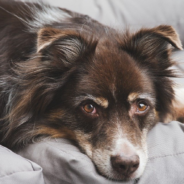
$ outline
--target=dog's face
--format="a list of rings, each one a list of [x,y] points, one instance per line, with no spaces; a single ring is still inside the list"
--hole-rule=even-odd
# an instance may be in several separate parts
[[[53,137],[65,137],[75,139],[79,146],[92,160],[100,173],[109,178],[117,180],[124,180],[138,178],[143,173],[147,160],[147,154],[146,137],[148,132],[158,120],[162,120],[170,110],[171,103],[173,96],[172,84],[168,78],[173,75],[168,69],[171,65],[169,54],[170,50],[168,46],[169,43],[176,47],[181,49],[181,44],[173,28],[169,26],[160,26],[153,29],[144,29],[134,34],[130,35],[127,33],[123,35],[117,33],[104,35],[103,37],[92,39],[85,35],[81,35],[73,31],[63,31],[51,28],[43,28],[38,34],[38,41],[37,48],[39,59],[27,63],[24,67],[24,72],[29,80],[31,76],[35,81],[42,81],[44,85],[27,83],[28,93],[32,92],[32,103],[36,102],[38,105],[30,104],[35,107],[33,115],[39,112],[45,119],[39,119],[36,131],[29,134],[41,135],[49,134]],[[25,107],[29,105],[26,99],[28,95],[21,95],[26,105],[17,105],[20,113],[20,106],[22,107],[22,111],[30,117]],[[17,113],[16,108],[12,114],[18,114],[21,118],[27,119],[22,115]],[[38,92],[45,95],[37,96]]]
[[[137,178],[141,175],[144,169],[147,159],[146,136],[148,131],[155,123],[158,120],[155,108],[156,100],[156,95],[151,78],[146,68],[141,68],[132,57],[112,43],[105,39],[104,42],[98,44],[93,58],[87,65],[81,66],[79,73],[75,75],[75,82],[72,82],[72,87],[67,88],[65,99],[67,99],[66,105],[71,112],[67,115],[74,119],[71,125],[74,126],[74,133],[79,144],[82,148],[93,161],[102,174],[110,178],[122,180],[123,179]]]
[[[164,95],[172,96],[172,89],[168,79],[164,76],[160,77],[161,72],[166,72],[166,68],[170,65],[169,60],[168,45],[167,38],[174,45],[179,44],[176,35],[170,27],[163,26],[156,29],[141,31],[131,38],[127,35],[122,36],[122,40],[116,35],[110,39],[106,37],[99,39],[89,50],[88,42],[84,43],[76,37],[73,38],[73,45],[67,46],[70,54],[66,56],[73,60],[76,56],[75,71],[70,77],[61,93],[60,102],[61,106],[59,107],[63,114],[62,120],[67,128],[73,131],[74,136],[82,150],[92,159],[100,173],[112,179],[123,180],[137,178],[142,174],[146,164],[147,158],[146,136],[149,129],[158,121],[159,115],[158,98],[163,92],[158,93],[157,84],[159,79],[168,84],[164,90],[171,90]],[[76,52],[81,52],[82,46],[85,47],[82,55]],[[48,30],[44,30],[40,35],[45,35]],[[170,105],[166,98],[164,105]],[[167,62],[165,66],[158,62]],[[170,30],[172,32],[167,35]],[[70,44],[67,40],[67,44]]]

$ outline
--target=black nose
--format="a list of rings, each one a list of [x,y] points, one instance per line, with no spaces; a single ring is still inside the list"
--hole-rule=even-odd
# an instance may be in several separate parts
[[[126,156],[122,155],[116,155],[111,157],[111,162],[113,169],[119,173],[120,174],[127,175],[127,176],[131,174],[135,171],[136,171],[139,166],[139,156],[137,155]]]

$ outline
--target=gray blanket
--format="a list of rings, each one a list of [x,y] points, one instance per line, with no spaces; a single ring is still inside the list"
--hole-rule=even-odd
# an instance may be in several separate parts
[[[123,182],[117,182],[108,180],[97,173],[95,168],[93,164],[89,158],[84,154],[80,152],[78,148],[73,145],[70,141],[63,139],[56,139],[54,140],[46,140],[29,146],[20,152],[19,154],[39,164],[43,169],[44,178],[46,184],[123,184]],[[168,124],[158,123],[151,131],[148,136],[148,140],[149,160],[147,166],[143,175],[139,180],[126,182],[128,184],[132,184],[136,183],[141,184],[183,184],[184,182],[184,125],[177,122],[172,122]]]
[[[37,164],[25,159],[9,150],[7,148],[0,146],[0,184],[44,184],[44,181],[42,172],[42,168],[38,165]]]

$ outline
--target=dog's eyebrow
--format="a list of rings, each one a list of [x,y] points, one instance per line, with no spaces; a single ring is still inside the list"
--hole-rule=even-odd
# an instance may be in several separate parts
[[[82,102],[80,101],[88,100],[92,100],[93,101],[100,106],[105,107],[103,108],[107,108],[109,104],[108,100],[102,97],[96,97],[92,95],[86,95],[82,96],[78,96],[75,101],[76,103],[74,104],[78,105]]]
[[[149,93],[140,93],[132,92],[134,93],[130,93],[128,97],[128,101],[131,103],[135,101],[137,99],[147,99],[153,104],[155,104],[155,99],[153,94]]]

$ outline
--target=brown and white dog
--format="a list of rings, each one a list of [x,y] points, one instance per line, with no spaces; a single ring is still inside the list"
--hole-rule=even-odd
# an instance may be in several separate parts
[[[170,58],[171,49],[170,45],[179,49],[183,48],[176,32],[171,26],[163,25],[150,29],[144,29],[132,34],[127,31],[120,32],[101,24],[87,16],[82,15],[63,9],[42,4],[25,3],[13,1],[9,2],[0,0],[0,6],[0,119],[0,143],[13,150],[19,149],[23,146],[46,137],[56,138],[61,137],[74,140],[84,153],[88,155],[94,163],[101,174],[109,178],[117,180],[126,180],[140,177],[144,170],[147,160],[147,154],[146,137],[149,130],[159,121],[164,121],[168,114],[172,114],[172,102],[174,98],[172,83],[169,78],[175,76],[169,68],[173,63]]]

